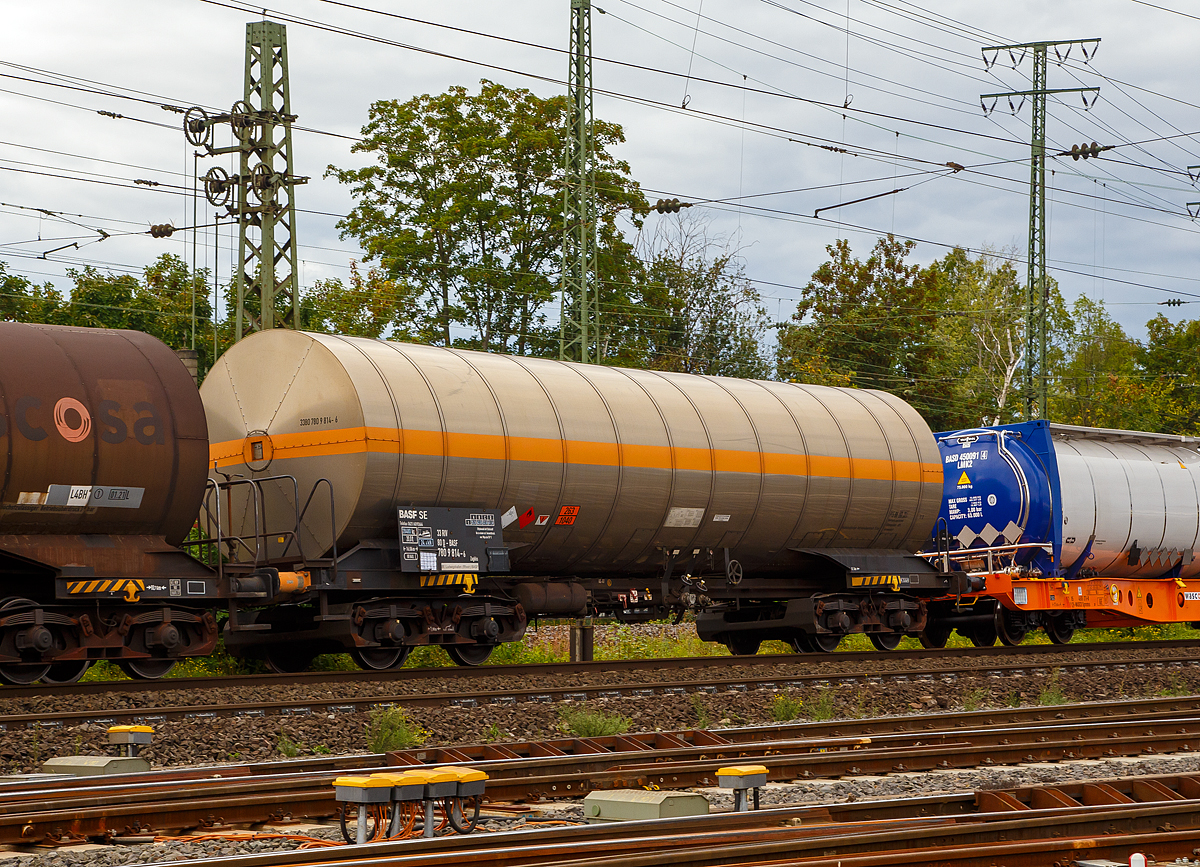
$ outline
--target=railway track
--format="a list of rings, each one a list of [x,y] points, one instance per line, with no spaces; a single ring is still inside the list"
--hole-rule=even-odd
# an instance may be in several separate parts
[[[1063,645],[1030,645],[882,651],[847,651],[807,654],[766,654],[754,656],[717,656],[615,660],[569,663],[435,667],[377,671],[306,672],[295,674],[271,674],[143,680],[97,681],[57,685],[4,686],[0,691],[0,699],[31,699],[62,696],[145,694],[183,690],[217,690],[229,688],[393,683],[418,685],[426,681],[496,680],[511,676],[540,681],[565,675],[592,676],[617,672],[670,671],[693,669],[728,670],[764,667],[852,665],[873,662],[904,662],[961,661],[949,669],[970,670],[990,660],[1024,656],[1052,660],[1055,666],[1069,657],[1090,654],[1113,656],[1113,664],[1136,663],[1138,654],[1163,654],[1163,661],[1200,660],[1200,640],[1185,639],[1135,642],[1109,642]]]
[[[1189,645],[1185,648],[1166,650],[1151,660],[1114,650],[1103,659],[1095,659],[1095,649],[1085,653],[1038,653],[1031,661],[1007,662],[1005,654],[968,655],[961,664],[906,668],[884,672],[867,669],[796,673],[790,657],[782,657],[789,671],[732,668],[727,664],[714,667],[723,676],[677,681],[650,680],[591,684],[575,682],[556,684],[550,678],[557,666],[504,667],[497,677],[521,673],[524,681],[538,682],[537,687],[481,689],[459,692],[402,692],[325,700],[256,700],[252,702],[48,711],[0,715],[0,731],[71,726],[87,723],[110,725],[124,723],[155,724],[178,720],[192,721],[234,717],[298,717],[320,714],[331,716],[364,712],[382,706],[475,708],[479,706],[627,698],[651,699],[657,696],[827,687],[845,684],[880,684],[888,682],[952,682],[962,676],[1007,678],[1049,674],[1056,669],[1063,672],[1133,671],[1200,666],[1200,646]],[[660,665],[629,665],[627,671],[662,670]],[[200,689],[209,687],[205,679],[193,679]],[[671,666],[668,670],[692,670],[684,666]],[[872,654],[854,654],[869,659]]]
[[[620,867],[662,867],[666,865],[805,865],[809,867],[868,867],[930,864],[978,867],[1066,864],[1081,856],[1127,858],[1132,852],[1152,850],[1160,860],[1192,856],[1200,823],[1200,802],[1183,793],[1200,785],[1194,778],[1156,779],[1157,789],[1134,790],[1137,781],[1114,781],[1102,786],[1121,800],[1102,805],[1077,800],[1060,787],[1046,787],[1030,797],[1055,806],[1038,809],[1018,800],[1020,791],[886,801],[863,804],[791,808],[665,820],[559,828],[488,835],[377,843],[364,846],[243,856],[238,862],[246,867],[300,867],[304,865],[386,865],[406,867],[460,863],[550,867],[613,865]],[[1017,808],[996,797],[1007,796]]]
[[[656,733],[523,744],[490,745],[458,750],[419,750],[388,754],[159,772],[133,776],[0,784],[0,843],[13,844],[111,838],[155,832],[178,833],[292,820],[330,820],[338,812],[330,782],[341,772],[423,764],[466,763],[489,772],[488,799],[518,802],[581,797],[591,790],[607,788],[683,788],[714,785],[716,768],[743,760],[767,766],[770,780],[784,781],[984,766],[995,764],[1128,756],[1200,750],[1200,720],[1193,699],[1111,703],[1106,707],[1069,706],[988,721],[982,717],[942,719],[942,728],[911,730],[909,721],[885,719],[868,721],[877,730],[868,736],[848,724],[805,724],[757,729]]]

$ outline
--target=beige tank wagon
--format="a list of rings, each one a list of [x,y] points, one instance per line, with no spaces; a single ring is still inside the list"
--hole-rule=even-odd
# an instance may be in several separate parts
[[[497,516],[504,554],[482,556],[477,564],[449,563],[408,577],[412,587],[445,586],[445,572],[459,577],[466,592],[484,588],[521,602],[519,614],[567,614],[600,604],[661,616],[690,596],[761,593],[766,580],[774,599],[808,599],[777,625],[780,636],[793,636],[804,617],[815,633],[824,629],[811,601],[814,591],[846,591],[852,572],[874,573],[880,584],[920,583],[921,561],[904,557],[928,540],[940,505],[942,474],[936,443],[925,421],[904,401],[883,392],[606,367],[356,338],[276,330],[253,335],[228,351],[209,374],[201,391],[208,420],[212,478],[274,479],[262,485],[267,510],[306,510],[297,534],[265,540],[272,559],[299,545],[311,556],[338,557],[341,578],[363,588],[375,580],[381,595],[408,589],[383,575],[398,564],[403,516],[427,509],[483,510]],[[223,533],[245,536],[254,533],[255,499],[243,490],[226,502]],[[882,631],[919,627],[919,603],[902,619],[882,609],[870,621]],[[712,637],[727,641],[740,627],[721,621]],[[513,616],[500,628],[504,638],[524,627]],[[332,494],[309,495],[322,479],[332,482]],[[838,624],[848,619],[830,599]]]

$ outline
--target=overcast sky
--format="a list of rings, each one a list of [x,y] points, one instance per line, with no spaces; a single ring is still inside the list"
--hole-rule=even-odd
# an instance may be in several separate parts
[[[1013,0],[988,4],[956,0],[600,0],[592,15],[596,116],[623,124],[628,142],[618,150],[651,200],[665,196],[703,203],[713,231],[737,245],[774,318],[787,318],[802,287],[839,236],[864,256],[881,232],[919,240],[914,259],[927,264],[954,246],[1026,249],[1031,105],[1002,100],[987,118],[979,106],[982,93],[1029,89],[1032,57],[1014,68],[1006,53],[987,71],[980,48],[993,44],[1101,38],[1090,64],[1075,45],[1062,66],[1051,53],[1049,88],[1100,87],[1099,99],[1089,112],[1076,92],[1050,98],[1048,137],[1052,153],[1086,141],[1119,146],[1099,160],[1056,159],[1048,163],[1049,263],[1068,300],[1082,294],[1102,300],[1135,337],[1158,311],[1178,319],[1200,317],[1199,226],[1189,218],[1186,203],[1200,200],[1186,167],[1200,163],[1199,4],[1170,0]],[[156,105],[226,107],[242,95],[245,22],[261,17],[263,6],[190,0],[44,0],[6,4],[0,108],[7,122],[0,138],[0,255],[12,271],[67,288],[66,269],[89,263],[116,273],[137,273],[164,251],[193,256],[187,235],[161,240],[135,234],[153,223],[191,224],[191,156],[176,115]],[[439,4],[412,0],[293,0],[267,8],[267,16],[287,22],[293,110],[307,130],[294,135],[295,170],[312,179],[297,192],[299,234],[302,284],[346,274],[357,247],[337,235],[336,219],[353,205],[345,188],[323,177],[325,166],[362,164],[348,149],[374,100],[408,98],[487,78],[547,96],[565,91],[570,0],[452,0]],[[198,244],[197,263],[229,274],[229,236],[215,250],[210,229]],[[898,188],[906,191],[820,213],[814,211]],[[520,45],[435,25],[447,25],[534,44]],[[327,30],[325,26],[369,34],[385,43]],[[1156,305],[1174,296],[1193,302],[1176,308]],[[427,24],[376,14],[372,9],[423,19]],[[143,96],[149,103],[117,98],[113,92]],[[200,159],[201,174],[218,160]]]

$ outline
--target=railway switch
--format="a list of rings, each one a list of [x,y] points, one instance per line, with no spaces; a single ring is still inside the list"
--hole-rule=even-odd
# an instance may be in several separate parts
[[[753,789],[754,809],[758,809],[759,803],[759,789],[767,783],[767,767],[759,765],[745,765],[721,768],[717,772],[718,785],[722,788],[732,789],[734,794],[734,810],[740,812],[749,810],[749,793]]]

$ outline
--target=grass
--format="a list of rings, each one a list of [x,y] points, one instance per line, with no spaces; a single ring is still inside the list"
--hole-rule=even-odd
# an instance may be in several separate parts
[[[823,721],[832,719],[835,714],[834,702],[835,698],[834,690],[829,689],[822,689],[817,691],[816,696],[805,702],[813,721]]]
[[[1162,697],[1179,697],[1191,695],[1195,692],[1182,677],[1178,672],[1171,674],[1170,682],[1167,686],[1160,689],[1157,694]]]
[[[580,707],[565,705],[559,708],[560,730],[564,733],[580,737],[598,737],[622,734],[630,728],[632,720],[619,714],[608,714],[602,711],[590,709],[585,705]]]
[[[707,729],[712,725],[713,720],[707,704],[701,695],[697,694],[692,694],[691,699],[692,707],[697,719],[697,727],[700,729]]]
[[[373,709],[365,728],[367,747],[374,753],[383,753],[395,750],[408,749],[421,745],[430,737],[431,733],[409,718],[402,708],[398,707]]]
[[[979,710],[989,697],[989,690],[983,687],[979,687],[964,694],[963,699],[963,706],[964,710],[969,712]]]
[[[1067,703],[1069,700],[1062,691],[1059,680],[1061,669],[1055,667],[1051,673],[1049,680],[1039,695],[1037,699],[1038,704],[1045,706],[1055,706]]]
[[[774,697],[771,707],[771,717],[776,722],[785,722],[797,719],[804,714],[804,701],[786,694],[781,694]]]
[[[277,738],[276,745],[277,750],[283,755],[288,758],[296,758],[306,748],[303,743],[293,740],[289,734],[285,731],[281,730]]]
[[[724,645],[700,641],[692,625],[686,622],[677,626],[664,621],[635,627],[604,622],[596,627],[594,654],[596,660],[645,659],[729,655]],[[485,665],[530,664],[564,662],[570,658],[567,629],[531,630],[522,641],[504,644],[495,649]],[[234,657],[220,644],[210,657],[183,659],[167,674],[166,678],[223,676],[266,672],[262,661]],[[1085,629],[1076,631],[1072,643],[1111,642],[1200,638],[1200,631],[1179,623],[1112,629]],[[405,668],[449,667],[455,664],[440,646],[414,647],[406,663]],[[350,671],[358,668],[348,653],[318,655],[310,669],[316,671]],[[129,680],[113,662],[98,661],[83,677],[83,681]],[[866,635],[852,634],[842,641],[837,651],[874,651]],[[791,647],[782,641],[763,642],[761,653],[792,653]],[[1049,640],[1040,629],[1027,636],[1024,645],[1048,644]],[[972,647],[969,640],[955,632],[951,634],[946,647]],[[920,649],[920,642],[914,637],[904,637],[899,649]],[[558,621],[544,621],[541,625],[554,625]]]

